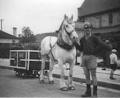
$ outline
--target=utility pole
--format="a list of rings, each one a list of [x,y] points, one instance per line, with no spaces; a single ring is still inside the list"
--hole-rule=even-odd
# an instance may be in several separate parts
[[[1,26],[1,30],[3,30],[3,19],[0,19]]]

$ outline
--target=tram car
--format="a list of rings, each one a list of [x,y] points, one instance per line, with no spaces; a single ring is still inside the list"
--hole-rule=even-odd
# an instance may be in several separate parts
[[[41,69],[41,62],[42,64],[41,58],[41,54],[39,50],[10,50],[10,68],[11,66],[14,70],[16,74],[16,76],[21,76],[30,75],[35,76],[35,77],[40,75],[39,72]],[[47,61],[46,59],[45,65],[45,69],[46,71],[49,70],[49,57]]]

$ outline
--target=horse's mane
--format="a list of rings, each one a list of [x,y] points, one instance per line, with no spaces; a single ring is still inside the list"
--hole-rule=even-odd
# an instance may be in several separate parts
[[[63,20],[58,30],[58,41],[56,42],[61,42],[62,40],[62,28],[64,20]]]
[[[63,24],[64,20],[63,20],[58,30],[58,32],[59,34],[62,29]]]

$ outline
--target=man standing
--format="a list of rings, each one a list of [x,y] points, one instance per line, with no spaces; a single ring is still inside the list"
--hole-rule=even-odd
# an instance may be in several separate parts
[[[110,64],[110,56],[111,50],[106,52],[105,51],[103,58],[103,69],[101,70],[106,70],[106,69]],[[112,45],[109,40],[105,40],[105,43],[109,45],[110,47],[110,44],[112,48]]]
[[[117,68],[117,55],[116,54],[117,50],[115,49],[113,49],[111,54],[110,55],[110,62],[111,70],[110,75],[110,79],[115,79],[113,76],[115,71]]]
[[[93,83],[92,81],[93,85],[93,96],[97,96],[97,82],[96,73],[97,61],[97,57],[100,53],[101,56],[100,50],[101,52],[102,49],[109,50],[112,48],[110,47],[101,40],[94,35],[92,33],[92,25],[90,23],[86,22],[84,24],[84,38],[83,36],[80,40],[80,47],[79,45],[75,45],[77,49],[79,49],[82,53],[83,51],[82,61],[82,65],[84,72],[86,80],[86,90],[85,94],[82,95],[82,97],[90,97],[92,95],[91,92],[91,81],[90,76],[91,76]]]

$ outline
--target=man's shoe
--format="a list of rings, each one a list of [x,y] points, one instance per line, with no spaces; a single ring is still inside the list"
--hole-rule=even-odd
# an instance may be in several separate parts
[[[110,78],[111,80],[115,80],[115,78],[111,77]]]
[[[93,88],[93,97],[97,97],[97,85],[94,85]]]
[[[106,70],[106,68],[101,69],[104,70]]]
[[[86,86],[86,90],[85,94],[81,95],[81,97],[91,97],[91,89],[90,84],[87,84]]]
[[[91,97],[91,93],[86,93],[82,95],[80,96],[82,97]]]

